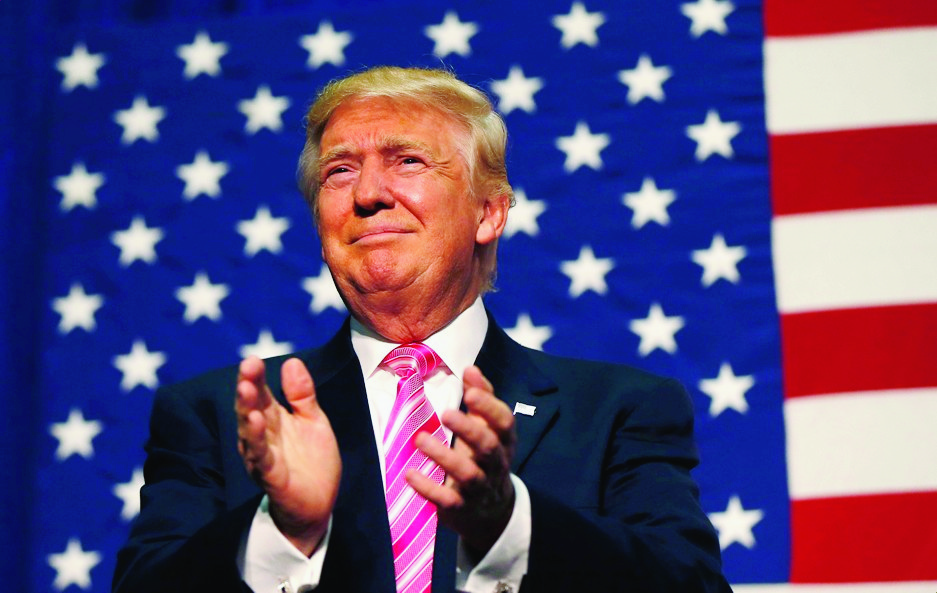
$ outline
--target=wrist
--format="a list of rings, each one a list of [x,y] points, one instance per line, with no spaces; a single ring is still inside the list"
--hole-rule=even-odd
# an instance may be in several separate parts
[[[515,504],[516,493],[510,480],[506,480],[497,509],[489,515],[486,521],[477,522],[475,529],[470,529],[461,534],[465,550],[475,563],[482,559],[499,539],[510,521]]]
[[[269,509],[271,518],[278,529],[289,542],[307,557],[311,557],[322,541],[328,529],[329,519],[313,522],[293,519],[286,513],[271,504]]]

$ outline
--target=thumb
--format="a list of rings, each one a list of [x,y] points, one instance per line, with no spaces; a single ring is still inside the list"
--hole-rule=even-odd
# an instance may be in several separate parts
[[[319,408],[312,378],[304,364],[298,358],[291,358],[283,363],[281,370],[281,381],[284,393],[295,414],[308,418],[315,414]]]

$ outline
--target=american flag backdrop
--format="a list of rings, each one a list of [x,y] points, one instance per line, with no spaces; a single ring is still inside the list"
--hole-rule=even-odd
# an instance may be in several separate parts
[[[682,380],[694,400],[702,465],[696,471],[703,507],[718,530],[727,576],[739,591],[937,592],[937,136],[937,3],[927,0],[676,0],[406,1],[334,0],[207,18],[184,17],[135,26],[120,21],[46,31],[44,68],[29,75],[48,79],[44,121],[35,128],[46,172],[28,199],[37,201],[43,229],[36,283],[40,311],[34,397],[38,433],[26,472],[31,494],[23,513],[27,534],[19,547],[31,591],[108,591],[116,554],[138,509],[147,421],[155,389],[253,354],[270,356],[322,343],[347,315],[323,265],[310,217],[294,182],[304,112],[316,90],[335,76],[376,64],[444,66],[490,95],[509,128],[508,174],[518,196],[500,245],[498,289],[485,302],[515,340],[552,353],[628,363]]]

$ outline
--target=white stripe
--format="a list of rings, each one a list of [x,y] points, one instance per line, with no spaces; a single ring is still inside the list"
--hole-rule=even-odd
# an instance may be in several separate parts
[[[787,434],[788,476],[790,495],[794,500],[826,497],[937,490],[937,387],[929,388],[799,397],[784,402],[784,415]]]
[[[858,307],[937,302],[937,206],[928,205],[784,216],[776,217],[772,223],[772,241],[779,311],[784,313]]]
[[[767,584],[733,585],[732,588],[735,593],[934,593],[937,589],[937,581],[931,582],[866,583],[826,584]]]
[[[937,27],[923,27],[831,35],[787,38],[768,38],[765,43],[765,75],[767,124],[770,133],[779,134],[864,128],[937,122]]]
[[[417,554],[411,563],[397,579],[397,583],[398,589],[405,590],[424,568],[427,564],[431,562],[434,551],[434,540],[427,539],[427,541],[421,542],[423,547],[418,555]],[[414,545],[418,542],[414,542],[410,545]]]
[[[403,512],[412,499],[413,499],[419,495],[411,487],[407,486],[401,492],[397,498],[388,509],[388,515],[391,523],[396,522],[401,516]]]
[[[412,398],[405,400],[397,414],[392,420],[393,421],[385,431],[385,435],[384,444],[386,453],[397,438],[400,431],[414,411],[422,402],[424,398]]]

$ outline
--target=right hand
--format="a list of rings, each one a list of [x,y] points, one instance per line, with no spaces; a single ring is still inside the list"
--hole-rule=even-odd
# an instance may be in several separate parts
[[[325,534],[337,495],[342,469],[337,442],[328,419],[317,402],[314,383],[304,364],[295,358],[284,361],[281,370],[281,381],[284,393],[293,410],[292,414],[275,400],[265,381],[264,363],[256,356],[241,361],[236,391],[235,409],[238,420],[238,448],[248,472],[267,494],[271,516],[279,529],[295,547],[308,556],[314,552]]]

